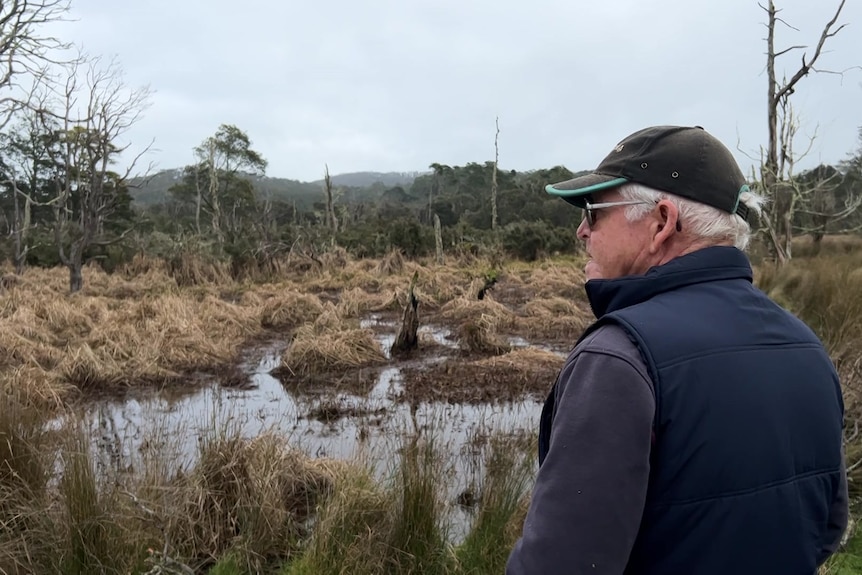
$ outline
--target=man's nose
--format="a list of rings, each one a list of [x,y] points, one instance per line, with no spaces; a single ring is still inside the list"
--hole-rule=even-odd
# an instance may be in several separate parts
[[[582,240],[588,239],[590,233],[590,229],[585,216],[581,222],[577,229],[577,237]]]

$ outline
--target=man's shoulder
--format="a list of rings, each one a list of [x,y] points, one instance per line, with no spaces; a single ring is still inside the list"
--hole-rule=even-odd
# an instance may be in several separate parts
[[[649,379],[647,367],[641,352],[638,347],[635,340],[624,327],[615,323],[609,322],[598,326],[588,334],[574,347],[569,356],[569,362],[585,353],[605,355],[611,361],[621,360],[630,364],[642,374],[645,378]]]

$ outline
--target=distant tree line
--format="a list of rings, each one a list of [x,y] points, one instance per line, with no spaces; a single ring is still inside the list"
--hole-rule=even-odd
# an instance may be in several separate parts
[[[413,258],[436,253],[435,219],[439,224],[443,252],[451,254],[494,252],[529,260],[556,253],[576,253],[582,248],[576,237],[578,211],[561,207],[560,200],[544,193],[544,185],[578,175],[561,166],[525,172],[496,169],[497,228],[492,230],[492,185],[494,161],[454,166],[434,163],[409,185],[352,187],[328,185],[332,206],[327,204],[326,183],[320,185],[316,199],[274,192],[262,185],[268,164],[246,133],[234,125],[222,125],[194,149],[195,163],[185,167],[157,202],[138,204],[133,201],[135,186],[146,182],[111,170],[118,153],[108,119],[69,123],[59,114],[48,116],[22,111],[0,136],[0,254],[20,271],[27,266],[68,266],[72,291],[82,287],[81,265],[94,260],[110,271],[140,253],[170,259],[189,255],[229,262],[233,269],[273,270],[288,253],[312,259],[336,245],[359,257],[378,257],[396,249]],[[829,234],[862,230],[862,212],[856,209],[862,188],[862,145],[837,166],[822,165],[794,176],[786,185],[794,190],[793,230],[820,238]],[[115,120],[133,114],[141,99],[134,92],[106,107],[97,83],[83,91],[93,96],[93,115],[112,109]],[[114,76],[104,73],[96,76],[106,82]]]

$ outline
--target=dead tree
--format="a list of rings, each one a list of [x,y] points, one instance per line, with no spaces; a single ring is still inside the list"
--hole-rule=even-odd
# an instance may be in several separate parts
[[[325,165],[324,185],[324,189],[326,200],[326,218],[327,226],[331,230],[333,237],[337,233],[338,225],[335,213],[333,197],[332,184],[328,168],[328,165]]]
[[[33,202],[30,195],[20,190],[15,180],[9,180],[3,183],[11,187],[13,196],[14,216],[12,234],[14,238],[14,253],[13,258],[16,274],[21,275],[24,270],[27,256],[31,248],[28,237],[29,232],[31,228],[31,209]]]
[[[84,85],[80,86],[78,63],[71,68],[60,97],[61,113],[43,113],[47,129],[55,135],[56,143],[55,161],[58,167],[54,177],[56,194],[52,201],[54,213],[54,235],[59,257],[70,273],[70,291],[74,293],[83,287],[82,271],[85,251],[92,246],[105,246],[119,242],[132,231],[131,227],[111,238],[104,237],[104,226],[119,208],[121,196],[132,171],[150,146],[133,158],[123,174],[110,169],[126,148],[118,146],[118,141],[141,116],[148,103],[149,92],[146,88],[131,90],[121,81],[121,72],[112,61],[106,68],[100,68],[100,61],[97,57],[90,64]],[[82,110],[77,109],[78,98],[82,96],[85,103]],[[48,119],[61,117],[59,127]]]
[[[441,223],[438,215],[435,212],[434,217],[435,243],[436,251],[436,261],[438,265],[444,265],[444,260],[442,234]]]
[[[223,243],[224,237],[221,228],[221,206],[219,198],[220,194],[220,186],[216,163],[216,143],[213,138],[206,143],[206,167],[208,174],[208,196],[211,206],[212,228],[216,238]],[[197,202],[200,203],[200,198]]]
[[[793,154],[792,146],[798,125],[793,115],[790,100],[799,81],[811,72],[828,72],[815,68],[827,41],[839,33],[846,25],[835,26],[847,0],[841,0],[833,16],[824,26],[813,54],[809,59],[807,53],[803,53],[800,66],[790,78],[777,79],[776,60],[794,50],[805,49],[804,45],[793,45],[780,51],[775,49],[775,30],[778,22],[793,28],[779,16],[773,0],[769,0],[768,7],[760,6],[767,14],[767,61],[766,66],[768,87],[767,106],[768,139],[765,157],[761,159],[760,176],[761,186],[772,202],[763,220],[775,258],[783,264],[792,257],[791,245],[793,236],[792,222],[798,198],[787,181],[791,179],[793,163],[796,159]]]
[[[418,312],[418,306],[419,302],[415,295],[414,290],[418,277],[418,272],[414,272],[408,291],[407,298],[402,314],[402,324],[390,349],[390,355],[401,355],[408,354],[418,347],[418,329],[419,325]]]
[[[497,200],[498,190],[497,175],[499,155],[498,148],[498,139],[500,131],[498,118],[495,118],[495,123],[496,131],[494,143],[495,149],[495,157],[492,174],[491,193],[491,229],[496,230],[498,221]]]

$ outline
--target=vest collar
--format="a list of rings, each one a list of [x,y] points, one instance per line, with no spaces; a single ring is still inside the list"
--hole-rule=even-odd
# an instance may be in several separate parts
[[[712,246],[678,257],[663,265],[650,268],[645,274],[628,276],[613,279],[591,280],[585,283],[586,293],[594,314],[597,319],[608,313],[643,302],[661,293],[696,283],[733,279],[753,280],[753,272],[747,256],[740,250],[731,246]]]

